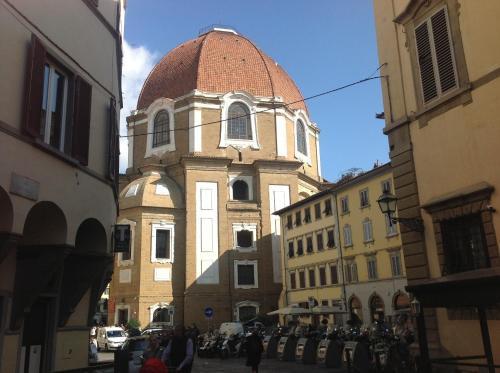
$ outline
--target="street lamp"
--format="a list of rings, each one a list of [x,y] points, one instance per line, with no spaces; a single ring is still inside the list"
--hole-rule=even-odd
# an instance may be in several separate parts
[[[415,298],[410,302],[410,307],[414,315],[420,315],[421,311],[421,305],[419,301]]]
[[[382,213],[388,215],[389,221],[390,224],[399,222],[407,227],[412,231],[423,232],[424,228],[423,221],[418,218],[399,218],[393,216],[396,210],[397,204],[397,197],[386,190],[378,199],[377,202]]]

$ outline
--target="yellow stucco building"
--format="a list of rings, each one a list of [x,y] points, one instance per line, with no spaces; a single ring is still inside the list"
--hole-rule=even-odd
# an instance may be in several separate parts
[[[392,223],[381,212],[376,201],[384,190],[392,190],[393,186],[392,171],[389,163],[351,178],[346,178],[329,188],[276,212],[281,217],[284,272],[284,286],[280,305],[300,304],[307,307],[309,299],[314,299],[321,305],[341,307],[342,311],[353,312],[366,324],[370,324],[378,316],[392,317],[398,310],[409,308],[408,297],[404,288],[406,284],[404,261],[401,254],[401,243],[397,225]],[[334,322],[339,323],[346,321],[339,313]]]
[[[500,302],[500,265],[498,231],[500,227],[499,205],[500,165],[500,51],[498,47],[500,3],[494,0],[475,1],[461,0],[375,0],[374,6],[381,74],[387,76],[382,82],[385,118],[384,132],[388,137],[400,218],[423,219],[424,232],[402,229],[402,240],[408,280],[408,289],[420,303],[426,316],[420,316],[420,348],[423,356],[479,356],[483,357],[465,363],[488,363],[490,372],[494,372],[493,357],[500,364],[500,328],[498,307]]]

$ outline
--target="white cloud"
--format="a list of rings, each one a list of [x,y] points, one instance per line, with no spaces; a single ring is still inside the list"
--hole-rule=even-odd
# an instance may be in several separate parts
[[[143,84],[149,73],[153,68],[159,57],[159,53],[150,51],[145,46],[133,46],[129,44],[124,39],[123,44],[123,60],[122,79],[123,107],[120,114],[120,135],[127,135],[126,122],[126,118],[132,110],[136,109],[137,100]],[[120,140],[120,173],[126,170],[128,162],[128,139],[123,137]]]

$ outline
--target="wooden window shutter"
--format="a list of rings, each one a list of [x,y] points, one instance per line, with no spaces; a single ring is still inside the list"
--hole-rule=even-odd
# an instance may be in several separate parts
[[[44,68],[46,56],[46,51],[40,40],[34,35],[32,35],[30,49],[28,54],[27,65],[25,89],[24,130],[28,135],[35,137],[40,136],[41,115],[43,95],[44,73]]]
[[[425,22],[415,29],[415,34],[420,75],[423,99],[424,103],[429,101],[437,97],[438,93],[434,68],[431,45],[429,35],[428,22]]]
[[[73,131],[72,152],[72,156],[84,165],[88,165],[89,142],[90,130],[91,107],[92,87],[80,77],[76,77],[75,86],[74,122]]]
[[[450,37],[447,15],[445,9],[443,8],[431,17],[432,33],[434,44],[437,68],[439,75],[440,93],[445,93],[457,86],[456,70],[453,55]]]
[[[109,108],[109,128],[108,169],[108,175],[109,179],[116,182],[118,181],[119,159],[119,135],[117,118],[116,111],[116,100],[113,98],[111,98]]]

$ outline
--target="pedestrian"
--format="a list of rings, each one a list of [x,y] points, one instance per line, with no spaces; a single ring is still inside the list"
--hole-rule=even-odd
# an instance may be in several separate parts
[[[162,355],[162,354],[159,337],[155,335],[151,335],[149,338],[149,343],[147,349],[144,351],[143,356],[144,360],[146,361],[152,358],[161,359]]]
[[[140,373],[168,373],[168,370],[164,363],[159,359],[157,358],[151,358],[145,362],[140,371]]]
[[[258,373],[258,367],[261,361],[261,355],[264,350],[262,341],[259,336],[257,331],[255,331],[249,336],[248,336],[245,343],[246,345],[247,356],[246,365],[252,368],[252,373]]]
[[[185,336],[185,330],[183,325],[177,325],[174,329],[174,334],[164,351],[162,356],[162,360],[169,368],[175,368],[174,372],[190,373],[191,371],[193,360],[193,343],[192,339]]]

